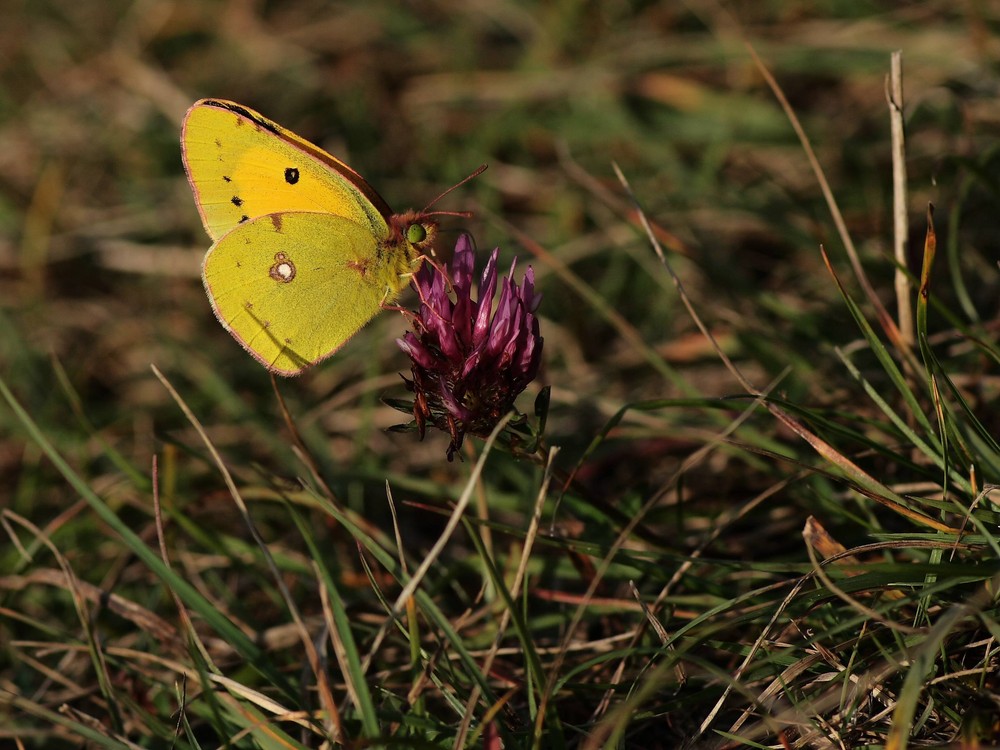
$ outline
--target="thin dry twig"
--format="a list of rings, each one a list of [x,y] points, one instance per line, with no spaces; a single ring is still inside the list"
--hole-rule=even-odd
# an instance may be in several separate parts
[[[855,275],[886,334],[896,347],[901,357],[912,357],[912,352],[903,345],[899,328],[888,313],[871,284],[861,263],[859,255],[847,228],[846,223],[810,141],[781,87],[759,57],[751,44],[745,43],[758,69],[781,106],[798,138],[823,195]]]
[[[912,290],[909,275],[906,271],[908,242],[907,197],[907,175],[906,168],[903,112],[902,53],[898,50],[892,53],[890,75],[886,83],[886,97],[890,115],[893,189],[894,254],[897,266],[895,272],[895,288],[897,300],[897,311],[901,340],[907,347],[913,347],[915,342],[914,323],[911,301]]]

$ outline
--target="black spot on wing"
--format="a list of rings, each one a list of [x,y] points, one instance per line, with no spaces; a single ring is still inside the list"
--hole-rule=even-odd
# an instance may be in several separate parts
[[[232,204],[237,207],[241,207],[243,205],[244,201],[238,196],[233,196],[231,200]]]
[[[289,167],[284,170],[284,176],[285,180],[288,184],[293,185],[297,183],[300,178],[300,174],[298,168],[293,167]]]

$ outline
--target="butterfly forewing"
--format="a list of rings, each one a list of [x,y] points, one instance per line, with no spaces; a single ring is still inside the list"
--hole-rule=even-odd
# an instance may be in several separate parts
[[[185,168],[205,226],[213,241],[240,224],[271,213],[295,211],[324,212],[344,217],[368,228],[380,240],[388,236],[386,217],[391,214],[387,205],[360,176],[337,159],[251,110],[231,102],[205,99],[192,106],[185,117],[182,135],[182,151]]]

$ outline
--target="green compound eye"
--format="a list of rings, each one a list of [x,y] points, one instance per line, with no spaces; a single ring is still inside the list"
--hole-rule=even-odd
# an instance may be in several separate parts
[[[411,224],[407,229],[406,235],[409,242],[413,244],[417,244],[424,241],[427,237],[427,229],[421,224]]]

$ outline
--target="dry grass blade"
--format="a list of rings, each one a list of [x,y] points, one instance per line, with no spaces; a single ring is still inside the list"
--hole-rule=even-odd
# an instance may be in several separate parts
[[[545,472],[535,501],[534,508],[524,539],[519,564],[513,581],[510,586],[510,598],[514,601],[518,600],[525,577],[532,550],[538,533],[542,513],[552,478],[553,466],[560,449],[554,447],[549,449],[545,465]],[[497,632],[482,664],[482,672],[487,675],[490,671],[510,622],[511,613],[509,609],[503,612],[497,627]],[[465,745],[465,738],[474,715],[473,710],[480,697],[479,686],[474,686],[466,704],[465,715],[457,733],[453,748],[457,750]],[[500,705],[493,709],[499,711]]]
[[[395,600],[388,613],[388,620],[393,621],[397,618],[431,567],[435,562],[461,521],[463,515],[475,491],[476,483],[484,468],[486,461],[497,438],[506,426],[512,415],[508,414],[499,421],[484,445],[481,455],[472,471],[464,489],[452,512],[444,529],[441,534]],[[371,653],[376,653],[386,630],[382,629],[371,646]]]

